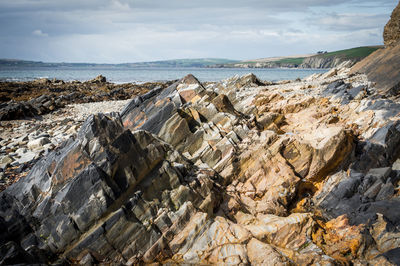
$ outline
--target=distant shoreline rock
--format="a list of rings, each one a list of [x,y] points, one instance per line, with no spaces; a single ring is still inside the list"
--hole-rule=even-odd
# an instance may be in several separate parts
[[[170,85],[174,81],[160,82],[151,82],[140,84],[129,83],[121,84],[108,83],[105,77],[100,75],[94,79],[84,82],[65,82],[61,80],[38,79],[33,81],[21,82],[0,82],[0,121],[7,120],[11,120],[27,118],[50,113],[66,105],[73,103],[83,103],[113,100],[124,100],[132,98],[137,95],[142,94],[157,87],[164,88]]]

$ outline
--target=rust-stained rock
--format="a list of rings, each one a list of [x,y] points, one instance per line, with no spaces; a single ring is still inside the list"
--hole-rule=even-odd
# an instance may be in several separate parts
[[[362,256],[368,247],[369,241],[365,226],[361,225],[355,226],[350,225],[347,217],[344,215],[325,223],[319,223],[320,227],[312,236],[315,243],[321,247],[328,255],[341,261],[349,261],[355,258]]]

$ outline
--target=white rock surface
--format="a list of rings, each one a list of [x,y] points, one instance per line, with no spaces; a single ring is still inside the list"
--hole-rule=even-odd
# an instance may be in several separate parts
[[[40,138],[30,141],[27,145],[30,150],[33,150],[42,149],[44,145],[50,143],[50,140],[46,137],[40,137]]]

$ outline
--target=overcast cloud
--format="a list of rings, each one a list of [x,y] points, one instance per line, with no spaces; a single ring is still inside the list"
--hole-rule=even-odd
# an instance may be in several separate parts
[[[249,59],[285,55],[312,53],[321,50],[334,50],[366,45],[375,45],[382,44],[382,31],[398,1],[391,0],[249,0],[100,0],[0,0],[0,58],[12,58],[53,62],[82,62],[115,63],[160,60],[168,59],[214,57],[236,59]]]

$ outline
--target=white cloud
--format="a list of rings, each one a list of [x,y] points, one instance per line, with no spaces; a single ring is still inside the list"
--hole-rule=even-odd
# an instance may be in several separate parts
[[[45,61],[94,62],[115,63],[191,57],[222,57],[236,59],[245,59],[280,55],[301,54],[323,50],[331,50],[383,43],[381,32],[396,3],[391,0],[280,0],[236,0],[232,1],[198,0],[61,0],[0,0],[0,57],[11,56],[15,58]]]
[[[41,31],[43,30],[38,29],[36,31],[35,29],[32,33],[33,35],[41,37],[48,37],[48,34],[43,32]]]
[[[374,14],[352,13],[345,13],[339,14],[335,13],[331,13],[324,16],[318,19],[317,20],[317,25],[322,28],[334,31],[349,31],[369,29],[380,27],[386,23],[388,19],[387,15],[379,14]]]

